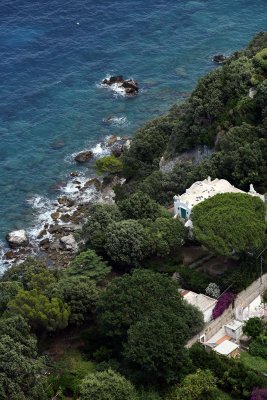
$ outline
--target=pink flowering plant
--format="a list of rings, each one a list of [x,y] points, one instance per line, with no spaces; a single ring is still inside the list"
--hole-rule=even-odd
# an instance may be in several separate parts
[[[233,301],[235,299],[235,295],[231,292],[225,292],[227,293],[223,293],[218,299],[218,301],[214,308],[212,312],[212,318],[215,319],[222,315],[223,313],[229,306]]]

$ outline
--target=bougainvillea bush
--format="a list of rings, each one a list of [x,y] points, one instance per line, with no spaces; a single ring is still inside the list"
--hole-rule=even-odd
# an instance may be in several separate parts
[[[252,391],[250,400],[267,400],[267,388],[263,388],[261,389],[257,388]]]
[[[212,318],[215,319],[222,315],[223,313],[229,306],[233,301],[235,297],[235,295],[231,292],[227,292],[223,294],[218,298],[218,301],[212,312]]]

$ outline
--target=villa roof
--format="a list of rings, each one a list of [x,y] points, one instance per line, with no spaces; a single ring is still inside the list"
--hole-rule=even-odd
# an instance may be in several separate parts
[[[185,204],[191,209],[196,205],[209,198],[221,193],[246,193],[232,185],[228,181],[224,179],[217,179],[212,180],[209,176],[208,178],[202,181],[198,181],[193,184],[189,189],[187,189],[185,193],[180,196],[176,196],[176,199]],[[255,196],[262,197],[254,189],[252,184],[250,190],[248,194]]]

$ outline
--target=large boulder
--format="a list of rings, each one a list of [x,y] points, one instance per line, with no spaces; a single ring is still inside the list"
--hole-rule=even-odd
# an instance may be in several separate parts
[[[74,157],[75,161],[80,162],[78,163],[83,163],[88,161],[93,158],[93,152],[89,150],[88,151],[84,151],[79,153]]]
[[[75,252],[78,250],[78,246],[76,241],[73,235],[71,234],[60,238],[60,245],[61,249],[69,251],[74,253]]]
[[[28,245],[29,241],[25,230],[18,230],[10,232],[6,235],[6,239],[8,243],[11,248],[15,248],[24,247]]]

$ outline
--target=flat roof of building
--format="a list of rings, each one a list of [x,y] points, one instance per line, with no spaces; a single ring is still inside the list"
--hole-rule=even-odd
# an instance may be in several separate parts
[[[217,303],[217,300],[203,294],[198,294],[194,292],[190,291],[181,290],[180,292],[183,298],[189,303],[197,307],[203,312],[204,312],[208,309],[213,306]]]
[[[232,321],[228,324],[225,325],[225,327],[229,328],[234,331],[235,331],[244,325],[243,324],[243,323],[237,320],[234,320]]]
[[[235,350],[240,347],[237,344],[229,340],[225,340],[213,349],[214,350],[218,353],[224,355],[229,355]]]

